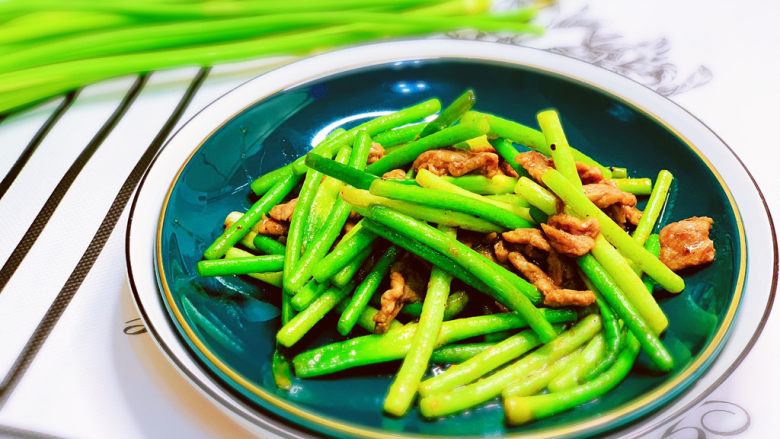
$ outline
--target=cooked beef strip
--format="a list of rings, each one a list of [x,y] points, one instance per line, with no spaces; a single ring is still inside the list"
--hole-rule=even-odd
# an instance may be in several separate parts
[[[548,169],[553,167],[553,161],[537,151],[529,151],[517,155],[514,160],[523,167],[533,179],[540,183],[542,180],[542,176]]]
[[[474,153],[466,151],[455,151],[444,149],[435,149],[420,154],[415,161],[413,167],[415,170],[426,169],[435,174],[440,176],[447,175],[458,177],[475,171],[488,177],[492,177],[500,173],[498,155],[491,152],[480,152]]]
[[[583,190],[588,199],[601,209],[604,209],[615,204],[619,204],[623,205],[632,206],[636,205],[637,201],[636,197],[632,194],[623,191],[611,184],[605,183],[596,183],[583,185]]]
[[[385,151],[382,145],[376,142],[372,142],[367,161],[367,164],[372,164],[384,157]]]
[[[576,167],[579,177],[583,184],[588,184],[601,183],[604,179],[603,173],[599,167],[593,166],[580,162],[575,162]]]
[[[660,260],[671,269],[675,271],[690,267],[708,263],[713,261],[715,256],[714,242],[708,237],[713,224],[713,219],[708,217],[693,217],[688,219],[669,224],[660,231],[660,241],[661,247]]]
[[[542,229],[548,240],[550,245],[555,251],[561,254],[572,257],[582,256],[590,251],[595,244],[595,239],[600,232],[600,226],[598,220],[594,218],[590,218],[582,220],[567,214],[557,214],[549,217],[546,224],[541,224]]]
[[[501,233],[503,238],[503,239],[510,243],[517,244],[528,244],[543,251],[550,252],[550,245],[545,238],[541,230],[533,228],[523,228]]]
[[[502,159],[500,161],[500,170],[503,174],[513,178],[518,178],[519,176],[518,174],[507,161],[506,161]]]
[[[265,235],[282,235],[286,234],[287,230],[287,226],[273,219],[269,218],[264,214],[261,221],[257,227],[258,233]]]
[[[544,304],[552,307],[575,306],[587,306],[593,304],[595,301],[595,295],[592,291],[588,290],[557,289],[545,295]]]
[[[642,215],[644,213],[633,206],[621,205],[616,204],[607,208],[605,211],[619,226],[625,228],[626,224],[630,224],[637,225]]]
[[[395,262],[391,268],[390,279],[391,283],[390,288],[383,293],[381,297],[381,310],[375,315],[374,320],[376,322],[375,333],[383,333],[387,331],[391,322],[398,314],[406,303],[418,302],[422,300],[422,296],[421,292],[425,291],[427,281],[423,280],[421,270],[421,265],[414,255],[406,253],[402,258]]]
[[[548,306],[586,306],[595,302],[595,295],[591,290],[579,291],[559,288],[548,275],[537,266],[528,261],[519,252],[511,252],[508,256],[509,260],[516,269],[530,282],[535,285],[544,296],[544,304]]]
[[[271,218],[277,221],[290,221],[297,203],[298,198],[294,198],[286,203],[276,205],[270,210],[269,215]]]
[[[392,170],[387,172],[382,175],[382,179],[385,180],[402,180],[406,179],[406,172],[402,169],[394,169]]]

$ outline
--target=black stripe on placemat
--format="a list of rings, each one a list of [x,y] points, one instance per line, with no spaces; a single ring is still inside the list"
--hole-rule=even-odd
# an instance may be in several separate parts
[[[60,439],[60,437],[49,434],[34,431],[13,427],[2,425],[0,425],[0,436],[4,438],[29,439]]]
[[[4,196],[32,155],[51,129],[72,104],[79,90],[66,94],[63,100],[36,133],[0,183],[0,199]],[[7,114],[0,116],[0,118],[5,118]]]
[[[10,394],[31,363],[86,277],[105,245],[123,212],[126,205],[142,176],[189,104],[208,74],[209,68],[202,68],[194,79],[177,106],[158,134],[150,144],[125,181],[111,205],[107,213],[85,252],[16,360],[11,369],[0,384],[0,405],[4,404]]]
[[[1,293],[40,235],[68,190],[89,160],[127,111],[139,93],[148,77],[145,73],[138,77],[117,108],[79,155],[64,175],[39,212],[5,263],[0,270],[0,293]]]

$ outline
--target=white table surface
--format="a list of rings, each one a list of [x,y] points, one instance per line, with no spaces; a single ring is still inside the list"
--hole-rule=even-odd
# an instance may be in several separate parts
[[[780,42],[780,3],[754,0],[745,2],[614,1],[566,1],[548,10],[539,19],[551,26],[545,38],[515,42],[566,53],[620,72],[660,91],[701,119],[734,149],[760,185],[771,210],[778,216],[780,205],[780,173],[777,169],[778,143],[774,135],[780,99],[780,82],[775,80],[780,64],[777,47]],[[125,210],[99,257],[40,350],[0,408],[0,436],[19,437],[135,438],[140,437],[250,437],[250,433],[217,409],[174,370],[141,326],[127,286],[124,259]],[[128,174],[182,97],[198,68],[153,73],[130,107],[74,181],[31,250],[0,295],[0,376],[5,376],[86,249]],[[0,203],[0,261],[6,260],[76,157],[114,111],[135,78],[122,78],[86,87],[45,138]],[[774,311],[753,349],[729,378],[688,413],[679,416],[678,433],[656,430],[646,437],[704,438],[731,437],[751,438],[779,437],[780,419],[776,409],[780,396],[778,317]],[[0,122],[0,175],[4,175],[59,102],[55,101]],[[234,86],[290,58],[281,58],[214,67],[177,124]],[[719,424],[710,419],[705,429],[696,413],[713,401],[722,401],[733,413]],[[457,37],[496,39],[462,31]]]

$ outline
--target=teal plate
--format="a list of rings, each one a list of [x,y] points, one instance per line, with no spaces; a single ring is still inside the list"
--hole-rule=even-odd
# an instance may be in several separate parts
[[[701,375],[716,356],[727,335],[741,297],[746,267],[745,234],[736,205],[719,175],[699,151],[662,120],[621,96],[553,70],[494,60],[452,57],[385,62],[329,74],[263,97],[223,122],[198,146],[181,168],[163,204],[157,240],[157,272],[162,300],[180,336],[205,369],[225,388],[249,405],[320,434],[377,437],[389,434],[471,436],[530,434],[557,436],[600,433],[630,422],[670,401]],[[676,369],[664,375],[653,373],[642,358],[627,379],[603,397],[556,416],[517,427],[506,426],[499,398],[463,413],[433,421],[424,420],[415,409],[400,420],[382,415],[382,401],[398,364],[365,367],[315,379],[295,379],[292,392],[276,389],[270,369],[275,333],[279,327],[279,290],[236,277],[200,278],[194,269],[205,248],[217,237],[227,212],[246,210],[252,203],[249,182],[307,152],[315,138],[339,126],[348,128],[382,112],[401,108],[435,96],[447,103],[468,87],[477,93],[477,108],[534,126],[535,113],[550,106],[559,110],[570,143],[604,164],[629,168],[631,177],[655,177],[660,169],[669,169],[676,178],[661,220],[665,223],[704,214],[716,221],[711,234],[718,254],[714,263],[705,268],[684,273],[687,289],[680,295],[655,293],[671,323],[664,339],[675,359]],[[296,352],[341,339],[336,332],[333,317],[319,323],[311,333],[294,347]]]

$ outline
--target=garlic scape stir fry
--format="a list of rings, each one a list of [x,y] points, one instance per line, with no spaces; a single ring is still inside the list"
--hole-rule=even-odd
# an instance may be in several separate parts
[[[383,400],[386,414],[403,417],[416,403],[422,416],[432,419],[456,413],[502,397],[508,424],[520,424],[568,410],[608,393],[631,371],[639,353],[644,351],[659,372],[670,372],[675,364],[662,339],[668,320],[653,295],[654,289],[680,294],[685,286],[678,270],[711,262],[716,254],[709,234],[713,221],[705,215],[663,225],[657,224],[673,181],[672,173],[662,169],[655,178],[628,178],[627,169],[604,166],[569,144],[557,112],[547,109],[537,114],[540,131],[496,115],[474,111],[475,95],[470,89],[445,108],[435,98],[350,128],[335,130],[307,155],[256,179],[250,187],[259,198],[247,212],[226,212],[225,230],[205,252],[197,267],[201,276],[245,275],[279,288],[282,316],[272,365],[277,385],[289,389],[292,374],[303,379],[394,360],[399,366]],[[301,341],[307,333],[337,330],[336,342],[317,346]],[[637,197],[648,197],[644,211],[637,210]],[[434,364],[444,371],[434,376],[428,372]]]

